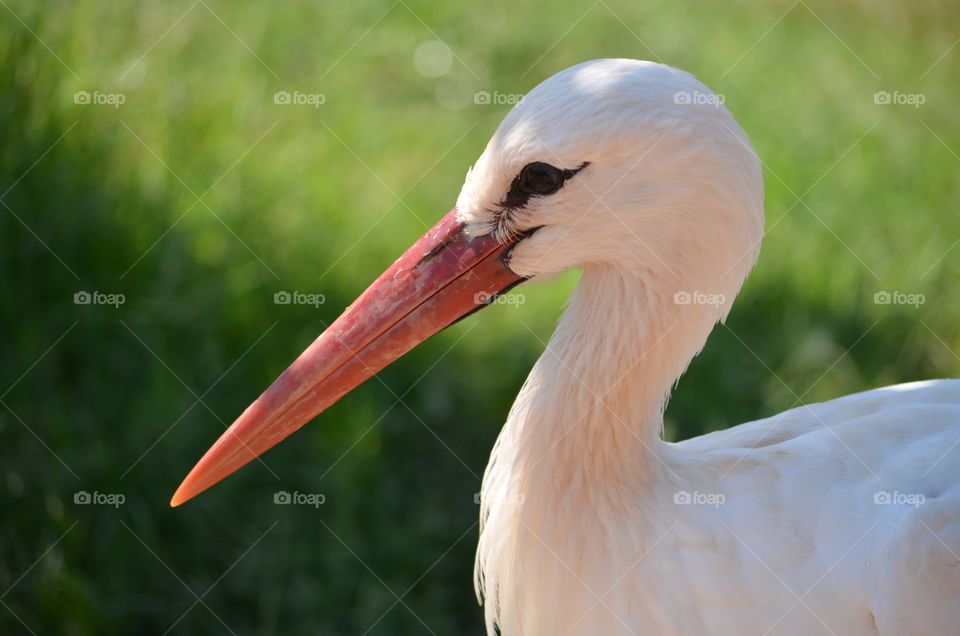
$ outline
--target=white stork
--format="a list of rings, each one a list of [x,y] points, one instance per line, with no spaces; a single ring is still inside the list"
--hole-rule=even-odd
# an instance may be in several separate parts
[[[883,388],[791,410],[776,416],[673,444],[661,440],[662,415],[670,389],[730,307],[756,257],[763,232],[761,167],[744,131],[709,89],[686,72],[650,62],[612,59],[587,62],[558,73],[534,89],[509,113],[467,176],[455,207],[369,287],[235,422],[196,465],[173,497],[172,506],[186,501],[268,449],[418,343],[519,283],[579,267],[583,275],[555,332],[512,407],[483,479],[476,589],[485,609],[487,630],[507,635],[616,634],[959,634],[960,624],[960,380],[929,381]]]

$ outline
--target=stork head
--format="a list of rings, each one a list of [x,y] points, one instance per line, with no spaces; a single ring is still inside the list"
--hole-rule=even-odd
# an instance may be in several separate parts
[[[467,176],[455,209],[471,236],[491,233],[504,238],[539,228],[511,250],[509,268],[524,277],[541,277],[573,267],[607,264],[657,277],[664,286],[682,290],[714,290],[732,299],[757,255],[763,227],[763,187],[759,162],[745,133],[715,94],[688,73],[661,64],[625,59],[602,59],[582,63],[554,75],[531,91],[506,117]]]
[[[762,185],[759,163],[746,136],[717,97],[691,75],[660,64],[621,59],[588,61],[561,72],[536,87],[509,113],[466,178],[455,207],[380,276],[222,435],[181,484],[171,503],[179,505],[266,451],[376,372],[431,335],[491,302],[496,295],[529,278],[548,276],[572,267],[609,266],[658,282],[662,292],[701,289],[729,299],[715,308],[714,320],[723,316],[756,257],[763,226]]]

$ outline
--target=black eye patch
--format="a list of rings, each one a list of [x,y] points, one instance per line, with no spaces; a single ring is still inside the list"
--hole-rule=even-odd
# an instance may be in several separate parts
[[[566,180],[572,177],[589,164],[589,162],[585,162],[575,169],[561,169],[544,162],[533,162],[524,166],[512,182],[510,189],[505,198],[499,205],[503,208],[516,208],[523,207],[528,201],[531,196],[544,196],[552,194],[559,190],[564,184]]]

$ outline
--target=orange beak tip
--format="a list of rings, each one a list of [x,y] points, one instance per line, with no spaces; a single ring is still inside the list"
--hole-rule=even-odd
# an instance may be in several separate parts
[[[181,483],[173,495],[170,501],[170,507],[177,507],[192,499],[204,491],[207,487],[217,482],[213,481],[205,484],[196,477],[196,469],[193,470]]]
[[[184,490],[182,484],[173,495],[170,501],[170,507],[174,508],[179,506],[189,500],[191,496],[182,491]]]

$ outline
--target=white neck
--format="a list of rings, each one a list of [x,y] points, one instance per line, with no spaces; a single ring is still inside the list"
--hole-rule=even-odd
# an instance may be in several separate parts
[[[502,607],[497,619],[506,634],[511,626],[523,625],[519,634],[544,625],[536,613],[562,599],[562,581],[606,571],[596,563],[579,563],[587,553],[594,561],[612,553],[610,520],[629,516],[638,536],[644,536],[644,518],[634,519],[636,504],[654,500],[654,486],[670,480],[660,459],[662,410],[671,386],[704,342],[717,317],[710,307],[674,304],[674,286],[661,283],[669,277],[645,275],[607,265],[587,268],[558,327],[520,393],[494,449],[483,483],[481,517],[483,524],[477,558],[478,591],[486,597],[488,621],[498,612],[492,596],[513,599]],[[536,601],[530,597],[533,585],[547,598]],[[515,599],[529,599],[520,615]],[[557,596],[550,598],[550,582],[555,582]]]

